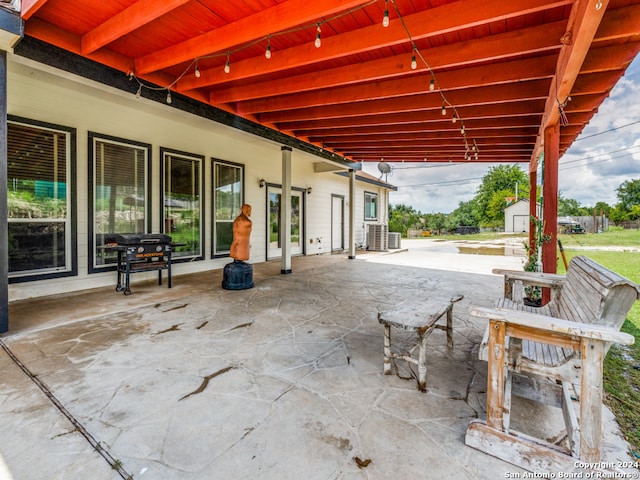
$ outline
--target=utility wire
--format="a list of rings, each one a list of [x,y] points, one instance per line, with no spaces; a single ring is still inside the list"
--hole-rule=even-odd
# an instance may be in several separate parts
[[[619,130],[630,126],[635,125],[640,123],[640,120],[634,122],[616,127],[600,132],[583,137],[574,140],[574,143],[583,140],[604,134]]]

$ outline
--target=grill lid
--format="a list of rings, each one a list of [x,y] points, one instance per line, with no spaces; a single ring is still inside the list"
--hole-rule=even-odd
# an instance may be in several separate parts
[[[157,244],[169,244],[172,240],[170,236],[162,233],[131,233],[129,234],[115,234],[108,239],[120,245]]]

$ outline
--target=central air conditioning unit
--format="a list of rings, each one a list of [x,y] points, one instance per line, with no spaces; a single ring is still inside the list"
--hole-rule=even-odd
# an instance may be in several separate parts
[[[388,249],[387,240],[388,242],[388,229],[387,225],[379,224],[369,224],[367,234],[367,250],[374,251],[387,251]]]
[[[388,235],[388,248],[391,249],[400,249],[401,247],[401,234],[397,232],[389,232]]]

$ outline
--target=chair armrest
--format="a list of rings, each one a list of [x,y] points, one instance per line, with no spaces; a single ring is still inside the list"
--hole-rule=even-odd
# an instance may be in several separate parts
[[[565,275],[536,272],[519,271],[515,270],[493,269],[492,273],[505,276],[505,281],[510,280],[515,281],[519,280],[527,284],[553,288],[561,287],[564,283],[566,279]]]
[[[529,272],[514,270],[494,269],[492,273],[504,276],[504,297],[514,300],[514,285],[518,280],[524,285],[533,286],[546,287],[557,293],[565,281],[565,276],[561,275],[538,272]]]
[[[549,332],[555,336],[581,337],[627,345],[634,344],[634,336],[610,327],[602,325],[581,323],[530,312],[501,308],[472,307],[469,312],[475,316],[492,320],[496,320],[528,329],[538,330]]]

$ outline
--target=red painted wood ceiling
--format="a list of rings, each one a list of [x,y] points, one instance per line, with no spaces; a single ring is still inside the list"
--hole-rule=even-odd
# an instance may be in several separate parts
[[[172,0],[85,0],[71,3],[66,0],[22,0],[26,34],[127,73],[132,71],[139,82],[161,86],[320,146],[357,161],[425,161],[537,162],[545,128],[558,122],[564,112],[568,124],[561,127],[561,154],[571,146],[640,49],[640,0],[516,0],[488,2],[484,0]],[[389,26],[382,25],[385,10],[389,11]],[[321,47],[314,46],[319,26]],[[416,57],[417,68],[411,69],[412,56]],[[264,55],[270,46],[271,59]]]

